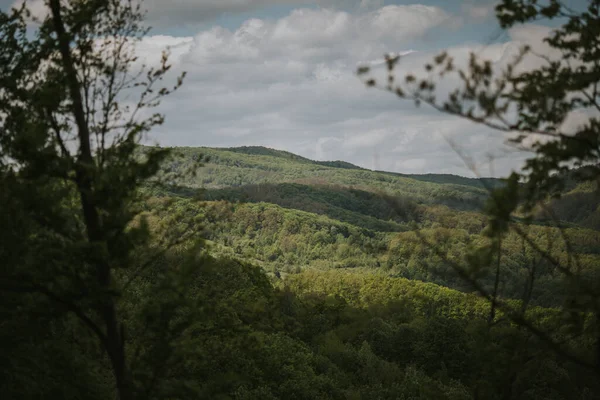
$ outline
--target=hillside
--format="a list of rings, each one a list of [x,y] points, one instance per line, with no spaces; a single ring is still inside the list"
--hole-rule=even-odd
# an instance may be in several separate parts
[[[230,149],[200,148],[174,148],[176,158],[165,167],[163,178],[173,185],[191,188],[217,189],[262,184],[296,183],[308,185],[334,185],[366,191],[384,193],[388,195],[405,197],[417,203],[430,204],[443,204],[457,209],[468,210],[480,209],[487,194],[485,186],[477,184],[478,180],[448,175],[406,175],[366,170],[341,161],[324,162],[314,161],[286,152],[259,147],[243,147]],[[177,173],[201,161],[204,166],[195,170],[195,177],[176,177]]]
[[[593,377],[567,363],[551,361],[535,337],[513,325],[499,313],[490,320],[490,304],[473,294],[473,288],[457,275],[452,264],[464,265],[472,248],[488,241],[484,231],[488,221],[481,210],[488,193],[485,188],[502,185],[498,179],[479,180],[449,175],[407,175],[361,169],[341,162],[316,162],[290,153],[259,147],[227,149],[193,148],[175,149],[176,157],[165,165],[161,177],[168,185],[151,187],[154,197],[146,205],[152,226],[167,226],[179,233],[191,228],[202,232],[208,252],[219,260],[218,269],[204,272],[212,286],[205,302],[211,305],[233,295],[229,310],[253,333],[276,332],[277,341],[267,334],[261,341],[261,359],[284,356],[294,367],[283,377],[269,375],[264,387],[247,398],[261,398],[266,393],[283,393],[273,381],[293,382],[293,391],[303,393],[306,398],[323,398],[323,393],[343,388],[338,397],[347,399],[348,393],[359,393],[356,398],[383,399],[410,398],[440,399],[505,398],[504,389],[525,381],[513,391],[535,398],[584,398],[583,391],[597,386]],[[560,224],[542,213],[536,221],[519,222],[535,246],[550,247],[549,259],[575,259],[583,279],[593,279],[600,260],[600,234],[593,227],[596,197],[590,187],[575,184],[568,187],[562,198],[547,203],[563,220]],[[513,232],[504,237],[500,254],[502,271],[497,282],[499,296],[516,305],[525,303],[550,330],[565,323],[555,310],[568,299],[563,282],[551,263]],[[223,369],[246,370],[213,346],[209,351]],[[490,264],[476,272],[489,292],[494,289],[496,276]],[[224,343],[250,364],[257,357],[227,339]],[[250,265],[259,266],[262,272],[245,270]],[[575,347],[587,348],[587,342],[576,342]],[[336,383],[324,387],[320,378]],[[260,372],[273,367],[258,364]],[[212,337],[213,343],[222,343],[224,339]],[[581,375],[581,382],[566,378]],[[261,281],[265,271],[271,282]],[[209,322],[220,317],[208,316]]]
[[[177,195],[192,196],[201,188],[205,200],[218,200],[273,203],[288,208],[293,208],[325,215],[379,230],[398,231],[406,229],[405,223],[420,222],[424,208],[435,206],[446,206],[457,211],[481,211],[490,190],[503,186],[502,180],[493,178],[471,178],[448,174],[405,174],[393,172],[368,170],[343,161],[315,161],[284,151],[258,146],[229,148],[173,148],[174,158],[165,165],[160,176],[167,185],[162,187],[163,192]],[[574,169],[560,198],[547,203],[554,212],[552,216],[540,211],[536,223],[544,225],[554,219],[571,226],[578,226],[598,230],[600,226],[600,196],[590,183],[580,184]]]
[[[3,0],[0,17],[0,394],[13,400],[600,400],[600,33],[600,1],[504,0],[455,2],[331,1],[218,0],[204,1]],[[490,159],[506,179],[449,175],[457,156],[466,162]],[[374,164],[416,167],[431,174],[371,170],[366,163],[342,159],[352,154],[382,157]],[[142,146],[150,138],[166,143],[240,146],[231,148]],[[394,52],[411,42],[423,50]],[[249,144],[272,143],[287,151]],[[325,161],[309,154],[336,154]]]
[[[198,148],[175,148],[175,159],[166,164],[162,178],[171,184],[154,194],[185,199],[200,196],[207,203],[202,207],[183,202],[177,207],[192,207],[189,213],[206,213],[205,232],[216,252],[254,262],[274,274],[298,272],[307,269],[357,269],[431,282],[465,291],[469,290],[444,259],[422,243],[423,239],[444,249],[445,257],[460,263],[466,248],[485,239],[482,231],[486,224],[486,217],[480,211],[488,192],[482,187],[499,186],[502,181],[491,179],[483,181],[451,175],[406,175],[368,170],[317,162],[286,152],[259,147],[243,147],[230,149]],[[504,273],[501,278],[504,296],[519,298],[522,294],[522,281],[536,257],[523,247],[518,238],[513,234],[507,237],[503,247]],[[583,270],[593,271],[593,264],[600,261],[599,249],[600,237],[587,222],[591,217],[572,216],[556,203],[556,209],[568,224],[573,240],[571,247],[577,251]],[[548,272],[540,272],[539,283],[531,294],[533,303],[552,305],[560,303],[559,283]],[[555,253],[559,256],[564,253],[566,244],[559,240],[563,230],[541,217],[539,221],[527,228],[537,241],[556,240]],[[195,175],[180,177],[180,172],[195,166],[200,159],[204,164],[195,170]],[[566,193],[561,202],[570,202],[573,196],[581,196],[581,189]],[[590,193],[583,191],[584,201],[588,205]],[[493,283],[493,273],[485,281],[490,287]],[[414,228],[419,228],[422,236],[415,236]]]
[[[163,165],[157,181],[147,183],[133,209],[142,211],[127,229],[132,234],[120,246],[148,237],[142,246],[135,247],[136,262],[128,264],[123,256],[114,262],[126,265],[114,275],[122,286],[119,309],[126,316],[128,349],[140,356],[138,365],[162,368],[168,361],[174,371],[159,389],[155,398],[262,400],[362,399],[499,400],[510,398],[572,400],[600,392],[597,375],[548,351],[540,339],[491,308],[453,268],[464,264],[474,248],[489,241],[484,231],[488,221],[480,210],[489,193],[476,180],[448,175],[415,176],[365,170],[343,162],[316,162],[284,152],[254,147],[231,149],[178,149]],[[475,272],[486,289],[498,288],[499,297],[537,317],[536,327],[556,333],[556,340],[564,340],[565,314],[555,308],[571,300],[550,259],[574,260],[583,281],[594,281],[600,258],[600,234],[591,228],[596,198],[593,187],[574,184],[552,206],[570,225],[556,226],[542,214],[535,223],[517,222],[536,245],[551,249],[545,260],[515,233],[504,235],[499,259],[478,253],[481,268]],[[74,325],[69,309],[46,307],[46,297],[18,299],[9,293],[3,300],[2,356],[13,364],[0,373],[0,388],[10,398],[41,398],[49,391],[67,399],[89,398],[89,387],[101,398],[111,398],[112,381],[99,345],[90,343],[87,327]],[[90,260],[78,242],[68,243],[69,236],[80,223],[74,195],[54,209],[42,208],[44,214],[31,216],[31,203],[41,201],[33,195],[14,202],[13,192],[0,192],[6,235],[18,235],[4,250],[5,255],[22,254],[39,259],[34,263],[5,262],[4,268],[15,267],[18,278],[31,271],[52,275],[53,290],[60,290],[65,277],[85,270]],[[579,354],[591,354],[595,343],[593,334],[576,332],[570,347]],[[58,220],[72,218],[57,235],[44,230],[46,211]],[[77,300],[86,287],[78,284],[61,293]],[[60,395],[68,380],[78,379],[74,395]],[[172,388],[189,390],[189,396],[173,396]],[[503,267],[496,283],[495,260]],[[47,262],[60,254],[55,270]]]

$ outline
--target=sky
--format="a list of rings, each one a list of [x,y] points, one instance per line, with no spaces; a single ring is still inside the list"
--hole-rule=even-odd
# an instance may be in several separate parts
[[[536,25],[524,25],[504,32],[496,22],[492,3],[487,0],[413,0],[145,0],[149,20],[154,29],[137,47],[140,58],[150,63],[157,62],[163,48],[170,48],[173,73],[188,72],[183,87],[163,101],[160,110],[166,114],[166,124],[152,132],[149,141],[164,146],[202,146],[221,147],[259,145],[288,151],[316,160],[344,160],[366,168],[406,173],[452,173],[471,177],[473,173],[465,164],[465,158],[473,160],[480,175],[502,176],[519,167],[527,154],[505,145],[502,134],[426,107],[416,108],[413,103],[379,90],[366,88],[356,74],[357,65],[379,61],[386,52],[411,52],[400,60],[398,75],[422,70],[422,66],[442,50],[448,49],[459,65],[466,63],[471,50],[499,65],[506,64],[524,42],[541,46],[541,39],[550,28]],[[0,0],[3,9],[14,1]]]

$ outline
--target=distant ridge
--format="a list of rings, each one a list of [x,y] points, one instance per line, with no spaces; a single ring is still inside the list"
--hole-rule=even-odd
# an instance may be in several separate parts
[[[258,155],[278,157],[297,161],[337,168],[354,169],[364,170],[366,169],[348,162],[340,160],[328,161],[317,161],[306,158],[287,151],[274,149],[262,146],[238,146],[240,147],[222,148],[212,148],[216,150],[222,150],[251,155]]]
[[[222,148],[216,147],[212,149],[218,150],[222,150],[245,154],[254,155],[270,156],[288,159],[296,161],[312,163],[313,161],[307,158],[283,150],[279,150],[262,146],[241,146],[237,147]]]
[[[438,174],[434,173],[420,174],[408,174],[384,171],[377,170],[376,172],[380,173],[406,177],[426,182],[445,184],[465,185],[489,189],[498,187],[503,184],[501,179],[488,177],[477,178],[473,178],[450,174]]]
[[[477,178],[467,177],[459,175],[438,173],[412,174],[364,168],[343,160],[323,161],[313,160],[287,151],[261,146],[214,147],[194,146],[164,146],[176,150],[183,150],[185,149],[193,151],[212,150],[219,152],[224,151],[241,154],[272,157],[313,165],[318,165],[335,168],[369,171],[377,173],[401,177],[409,178],[425,182],[444,184],[451,184],[475,187],[485,189],[498,187],[503,184],[503,180],[499,178],[485,177]],[[152,147],[141,145],[141,150]]]
[[[251,155],[257,155],[278,157],[300,162],[320,165],[337,168],[364,170],[393,175],[406,177],[428,182],[436,183],[464,185],[482,187],[482,182],[487,187],[495,187],[501,184],[500,179],[487,177],[479,178],[473,178],[450,174],[426,173],[428,174],[409,174],[396,172],[377,170],[370,170],[342,160],[326,161],[318,161],[309,159],[287,151],[261,146],[241,146],[237,147],[215,147],[211,149],[222,150]]]

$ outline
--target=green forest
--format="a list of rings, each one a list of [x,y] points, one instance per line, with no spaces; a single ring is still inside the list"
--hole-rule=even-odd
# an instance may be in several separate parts
[[[0,385],[2,399],[131,399],[300,400],[468,399],[531,400],[600,399],[600,121],[593,118],[572,136],[559,133],[557,126],[573,109],[599,107],[600,2],[591,0],[586,12],[577,14],[557,1],[503,0],[495,9],[502,28],[540,18],[561,18],[562,27],[547,42],[580,66],[556,64],[531,72],[506,73],[501,91],[491,85],[491,65],[473,58],[468,73],[458,72],[466,84],[444,103],[435,103],[433,82],[408,76],[405,83],[417,85],[412,92],[390,84],[385,88],[401,98],[427,103],[445,112],[493,126],[512,104],[521,111],[507,130],[521,132],[517,146],[531,133],[553,137],[533,145],[524,168],[505,178],[472,178],[443,174],[405,174],[365,169],[342,160],[316,161],[285,151],[259,146],[225,148],[144,146],[144,135],[164,122],[164,116],[147,111],[184,84],[185,73],[166,84],[170,67],[166,53],[160,64],[129,75],[137,60],[126,45],[145,36],[144,15],[133,3],[119,0],[46,1],[47,13],[32,30],[28,6],[0,12]],[[440,77],[455,70],[443,53],[426,70]],[[122,105],[121,90],[139,96],[138,106]],[[386,56],[390,77],[397,58]],[[357,71],[358,78],[370,72],[365,66]],[[367,79],[366,87],[378,87],[375,79]]]
[[[498,313],[490,329],[490,305],[456,275],[447,261],[460,260],[472,245],[483,240],[488,217],[478,210],[486,197],[485,185],[459,176],[396,176],[329,163],[318,163],[265,148],[240,149],[174,148],[156,176],[160,178],[140,189],[146,194],[138,217],[154,234],[150,249],[161,248],[170,237],[185,238],[158,256],[141,274],[134,290],[122,299],[131,339],[140,363],[171,362],[173,370],[162,385],[149,389],[148,397],[167,398],[172,390],[184,397],[226,399],[412,399],[514,398],[593,399],[600,391],[595,374],[548,351],[543,342]],[[62,398],[106,397],[110,391],[105,368],[86,342],[77,341],[78,333],[72,317],[63,314],[58,320],[32,321],[9,312],[11,324],[9,332],[53,332],[42,343],[26,344],[22,337],[5,339],[7,359],[13,360],[12,371],[26,370],[37,376],[36,384],[21,392],[25,382],[13,380],[2,388],[12,397],[35,397],[48,392]],[[528,312],[541,320],[544,327],[561,332],[565,317],[558,308],[568,295],[553,268],[515,234],[504,238],[501,296],[520,303],[531,265],[538,264]],[[563,224],[575,247],[567,252],[558,227],[548,224],[543,216],[523,226],[541,247],[552,240],[554,257],[577,256],[586,272],[594,275],[600,254],[600,231],[587,226],[597,211],[597,196],[588,185],[577,184],[555,205],[558,211],[584,195],[589,213],[565,217]],[[176,336],[166,360],[163,348],[143,348],[155,335]],[[77,373],[78,388],[66,387],[59,375]],[[482,281],[490,288],[494,283],[492,271],[483,272]],[[584,336],[576,344],[582,352],[589,345]],[[67,331],[74,343],[63,344]],[[308,176],[319,176],[315,183]]]

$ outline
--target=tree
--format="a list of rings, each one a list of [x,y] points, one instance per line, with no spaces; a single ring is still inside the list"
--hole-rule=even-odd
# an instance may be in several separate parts
[[[49,305],[75,316],[91,333],[108,359],[119,398],[124,400],[134,398],[136,391],[130,363],[122,298],[128,284],[145,265],[158,257],[151,251],[147,224],[139,217],[140,185],[155,174],[168,152],[154,147],[140,153],[138,143],[147,132],[164,121],[162,114],[149,112],[166,95],[181,86],[183,74],[173,87],[163,87],[161,82],[169,70],[168,54],[164,53],[158,67],[136,66],[135,45],[148,31],[142,24],[144,15],[139,5],[132,1],[110,0],[68,1],[46,0],[47,15],[33,17],[26,5],[0,12],[0,216],[3,223],[0,247],[0,292],[4,298],[17,302],[22,309],[42,314],[50,312]],[[137,96],[137,101],[127,104],[127,93]],[[179,236],[179,241],[191,238],[186,234]]]
[[[457,68],[455,60],[444,51],[426,65],[423,77],[408,75],[401,81],[396,78],[394,70],[402,57],[387,55],[387,80],[381,83],[371,76],[368,66],[359,68],[358,75],[367,76],[364,83],[393,92],[403,99],[413,100],[417,106],[424,103],[440,111],[461,117],[511,135],[508,142],[531,153],[521,171],[510,175],[501,189],[490,188],[490,198],[486,210],[488,216],[487,243],[471,251],[463,263],[449,262],[457,273],[491,303],[490,324],[498,319],[497,311],[542,339],[553,350],[566,359],[600,373],[600,282],[596,265],[587,268],[573,250],[574,243],[553,210],[549,199],[562,196],[571,181],[594,183],[596,191],[600,189],[600,91],[600,0],[589,0],[585,10],[575,10],[558,0],[503,0],[496,8],[497,19],[504,29],[518,24],[546,19],[559,21],[563,24],[551,31],[544,41],[558,56],[537,54],[525,45],[513,62],[500,70],[493,67],[492,62],[472,54],[466,69]],[[518,235],[526,246],[536,253],[525,282],[521,302],[517,305],[501,297],[498,285],[502,272],[502,240],[510,233]],[[529,302],[536,281],[538,261],[543,261],[553,272],[562,276],[565,301],[558,320],[551,323],[543,321],[530,311]],[[549,237],[545,245],[528,233],[528,225],[535,222],[540,212],[551,217],[560,234],[558,238]],[[588,117],[574,132],[565,131],[564,122],[573,112],[585,113]],[[455,77],[460,84],[445,96],[439,96],[439,81]],[[496,276],[494,288],[485,287],[481,281],[481,270],[490,270]],[[537,68],[523,67],[523,60],[534,56],[543,61]],[[439,256],[447,257],[438,249]]]

